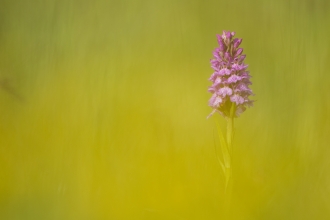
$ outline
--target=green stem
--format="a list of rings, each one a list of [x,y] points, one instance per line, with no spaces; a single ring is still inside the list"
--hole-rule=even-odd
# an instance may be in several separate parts
[[[223,164],[222,162],[219,158],[216,149],[215,150],[219,162],[224,173],[225,179],[225,206],[224,213],[225,219],[229,219],[230,217],[231,198],[232,194],[233,182],[233,172],[232,163],[233,151],[232,147],[234,132],[234,117],[236,109],[236,106],[234,102],[231,106],[230,111],[230,115],[227,119],[227,131],[225,135],[222,133],[219,122],[217,120],[216,123],[219,133],[220,143],[223,159]],[[225,137],[226,134],[226,139]]]
[[[231,117],[227,119],[227,147],[229,155],[230,160],[230,164],[231,165],[227,166],[226,173],[226,193],[228,192],[228,188],[232,181],[232,159],[233,155],[232,145],[233,133],[234,123],[234,119],[235,118]]]
[[[230,163],[229,167],[226,167],[225,175],[226,179],[225,196],[225,209],[226,217],[229,218],[231,204],[231,200],[233,187],[233,169],[232,165],[233,151],[232,142],[233,144],[234,128],[234,114],[235,116],[236,107],[235,103],[233,103],[230,110],[230,116],[227,120],[227,131],[226,136],[227,134],[226,142],[227,140],[227,146],[230,157]]]
[[[234,118],[232,117],[230,118],[228,118],[227,121],[227,143],[228,149],[230,153],[231,155],[232,153],[232,142],[233,136],[234,122]]]

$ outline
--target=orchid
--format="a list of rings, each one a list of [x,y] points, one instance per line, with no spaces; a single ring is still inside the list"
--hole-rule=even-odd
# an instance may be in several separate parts
[[[209,79],[212,83],[208,90],[213,95],[209,101],[209,104],[213,109],[209,117],[216,112],[227,118],[230,118],[230,109],[234,107],[234,117],[237,117],[247,109],[245,108],[253,105],[253,101],[248,97],[254,94],[248,86],[252,84],[250,80],[251,76],[247,70],[248,65],[244,64],[245,55],[242,55],[243,49],[239,47],[242,42],[242,39],[234,38],[235,32],[223,31],[223,35],[217,35],[219,47],[215,48],[211,62],[211,66],[215,71]]]
[[[211,66],[214,71],[209,79],[213,84],[207,89],[212,95],[209,101],[209,106],[214,109],[208,117],[212,116],[216,112],[225,117],[227,123],[226,138],[223,134],[218,121],[217,124],[222,154],[222,158],[221,159],[217,153],[217,157],[223,171],[225,178],[226,209],[229,213],[233,179],[232,170],[233,143],[234,131],[234,118],[237,117],[245,111],[247,107],[251,107],[253,104],[253,100],[250,100],[250,96],[254,95],[252,91],[248,86],[252,84],[250,80],[251,76],[247,70],[248,66],[244,62],[246,55],[243,55],[243,49],[239,47],[242,42],[242,39],[234,38],[235,32],[223,31],[223,35],[217,35],[217,38],[219,46],[213,52],[213,58],[211,61]]]

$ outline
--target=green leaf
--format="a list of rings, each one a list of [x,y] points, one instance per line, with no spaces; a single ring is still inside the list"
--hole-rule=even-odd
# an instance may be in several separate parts
[[[218,129],[218,133],[220,141],[220,144],[221,148],[224,161],[224,164],[225,168],[230,168],[231,161],[229,151],[228,152],[228,147],[223,134],[221,130],[219,122],[216,121],[216,124]]]
[[[215,138],[214,139],[214,144],[215,154],[220,165],[224,174],[225,174],[226,170],[224,165],[219,156],[218,151],[217,153],[217,148]]]

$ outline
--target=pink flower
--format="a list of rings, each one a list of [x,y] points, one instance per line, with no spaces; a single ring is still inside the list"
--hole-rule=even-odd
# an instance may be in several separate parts
[[[231,71],[229,69],[225,68],[224,68],[220,70],[219,73],[219,74],[223,76],[226,75],[230,75],[231,73]]]
[[[225,117],[230,117],[230,110],[232,105],[235,105],[236,112],[236,118],[247,109],[245,108],[253,106],[253,101],[249,99],[249,96],[254,94],[248,86],[252,84],[250,80],[251,76],[249,75],[249,71],[246,70],[248,66],[244,62],[246,55],[243,55],[243,48],[238,48],[242,42],[242,39],[236,38],[234,39],[235,32],[223,31],[223,35],[217,35],[217,38],[219,46],[213,52],[213,58],[211,61],[211,66],[215,71],[209,79],[213,85],[209,87],[208,91],[212,93],[212,97],[209,101],[209,105],[213,108],[211,115],[216,112],[218,112]]]
[[[233,92],[232,89],[226,86],[221,88],[220,88],[217,93],[219,95],[223,97],[227,96],[228,94],[228,96],[232,95]]]

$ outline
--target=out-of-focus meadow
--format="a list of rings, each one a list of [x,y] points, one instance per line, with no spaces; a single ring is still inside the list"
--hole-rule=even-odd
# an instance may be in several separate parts
[[[256,104],[237,119],[234,146],[234,182],[231,219],[330,219],[330,71],[330,2],[326,0],[230,1],[174,0],[162,1],[50,0],[46,1],[2,0],[0,4],[0,219],[8,220],[33,219],[124,219],[223,219],[224,207],[224,178],[215,154],[215,145],[219,147],[214,118],[225,126],[225,120],[220,117],[205,119],[212,109],[207,105],[210,95],[206,89],[211,83],[207,80],[212,72],[209,62],[213,49],[217,46],[216,35],[224,30],[236,31],[236,36],[243,38],[243,48],[252,78]]]

